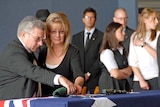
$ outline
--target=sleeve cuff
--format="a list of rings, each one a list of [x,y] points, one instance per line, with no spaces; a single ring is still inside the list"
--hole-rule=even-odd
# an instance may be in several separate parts
[[[61,75],[57,74],[56,73],[56,77],[55,75],[53,82],[54,82],[54,85],[60,85],[58,80]]]
[[[88,77],[89,76],[92,74],[88,72],[86,73]]]

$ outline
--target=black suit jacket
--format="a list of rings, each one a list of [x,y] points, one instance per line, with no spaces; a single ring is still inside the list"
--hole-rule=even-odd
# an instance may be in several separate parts
[[[17,37],[16,39],[9,44],[4,50],[0,56],[0,99],[22,98],[28,97],[32,97],[36,89],[37,82],[41,82],[48,85],[53,86],[53,80],[56,74],[48,71],[37,66],[32,64],[33,60],[33,59],[30,53],[28,53],[26,49],[23,46]]]
[[[134,31],[134,30],[128,27],[126,27],[125,33],[125,37],[123,43],[124,46],[127,53],[128,55],[129,51],[130,38]]]
[[[72,44],[76,46],[80,51],[80,55],[82,64],[82,67],[84,71],[84,73],[88,72],[92,73],[91,74],[89,81],[87,82],[87,86],[89,89],[93,89],[94,88],[98,85],[98,81],[100,69],[99,62],[99,55],[98,57],[99,50],[102,40],[103,36],[103,32],[102,32],[97,29],[94,30],[96,31],[94,31],[92,36],[89,42],[88,46],[86,50],[84,48],[84,31],[82,31],[74,35],[73,36],[72,40]]]

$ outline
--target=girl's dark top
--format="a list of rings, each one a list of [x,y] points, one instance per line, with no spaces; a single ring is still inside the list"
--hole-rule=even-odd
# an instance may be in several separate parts
[[[103,63],[101,63],[101,74],[99,79],[99,83],[100,93],[105,93],[102,91],[110,89],[119,90],[123,90],[130,91],[130,87],[128,82],[127,79],[123,79],[119,80],[114,78],[110,76],[110,74],[107,69]],[[120,52],[118,50],[114,51],[112,49],[112,51],[114,54],[115,59],[117,63],[119,69],[122,69],[128,67],[128,63],[126,54],[122,54],[124,55],[120,54]]]
[[[46,69],[51,70],[51,71],[64,76],[71,81],[74,82],[75,79],[79,76],[84,77],[84,74],[83,74],[81,66],[80,61],[79,51],[74,47],[71,45],[69,45],[69,47],[64,58],[60,64],[59,65],[59,66],[53,69],[47,68],[46,65],[45,60],[46,62],[47,48],[48,47],[44,47],[40,52],[38,60],[39,65]],[[63,86],[60,85],[56,85],[53,87],[52,87],[42,84],[42,96],[51,96],[54,90]]]

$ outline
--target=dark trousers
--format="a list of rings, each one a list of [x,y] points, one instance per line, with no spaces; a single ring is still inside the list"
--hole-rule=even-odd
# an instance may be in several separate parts
[[[158,78],[152,78],[154,79],[146,80],[148,83],[150,87],[149,91],[150,90],[159,90],[160,89],[158,85]],[[133,81],[133,90],[134,92],[145,91],[145,89],[142,89],[140,86],[139,81]]]

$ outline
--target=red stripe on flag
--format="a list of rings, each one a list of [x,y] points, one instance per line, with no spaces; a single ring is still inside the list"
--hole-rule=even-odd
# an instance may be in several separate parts
[[[4,107],[4,104],[5,100],[0,100],[0,107]]]
[[[27,104],[27,100],[22,100],[22,103],[23,107],[28,107]]]

